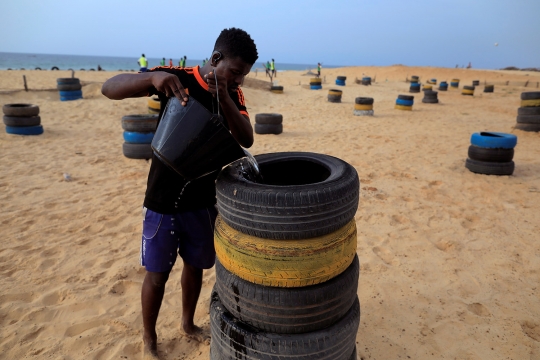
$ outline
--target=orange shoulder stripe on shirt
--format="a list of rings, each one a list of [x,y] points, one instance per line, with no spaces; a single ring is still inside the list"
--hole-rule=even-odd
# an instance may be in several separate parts
[[[240,105],[245,106],[245,99],[242,91],[240,87],[237,88],[237,93]]]

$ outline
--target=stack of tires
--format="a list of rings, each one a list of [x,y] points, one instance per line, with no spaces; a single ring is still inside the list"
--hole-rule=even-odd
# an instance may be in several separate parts
[[[283,133],[283,127],[282,123],[283,117],[281,114],[271,113],[259,113],[261,114],[256,114],[255,119],[255,123],[254,130],[256,134],[275,134],[275,135]]]
[[[431,91],[432,89],[432,85],[423,85],[422,90],[423,91]]]
[[[474,94],[475,87],[473,86],[464,86],[462,90],[462,95],[473,96]]]
[[[335,83],[337,85],[341,86],[345,86],[346,76],[337,76]]]
[[[438,92],[436,91],[425,91],[424,94],[424,98],[422,99],[422,103],[426,103],[431,104],[439,103],[438,96]]]
[[[420,83],[416,82],[411,82],[409,90],[410,93],[419,93],[420,91]]]
[[[310,81],[310,89],[313,90],[317,90],[322,89],[322,80],[319,78],[311,78]]]
[[[354,115],[359,116],[373,116],[374,113],[373,108],[374,99],[373,98],[365,97],[357,97],[355,100],[355,107],[353,113]]]
[[[410,82],[413,83],[419,83],[419,77],[417,76],[411,76],[411,78]]]
[[[359,191],[359,178],[354,168],[342,160],[323,154],[291,152],[256,155],[263,180],[258,182],[249,181],[242,174],[242,159],[222,169],[216,183],[218,214],[215,227],[216,279],[210,306],[211,347],[210,360],[256,359],[277,360],[313,359],[356,360],[356,336],[360,319],[360,305],[357,295],[359,263],[356,253],[356,227],[354,217],[358,205]]]
[[[485,93],[493,93],[494,91],[494,85],[485,85],[484,92]]]
[[[125,157],[132,159],[148,159],[152,158],[152,154],[151,143],[157,126],[158,116],[157,114],[150,114],[146,115],[128,115],[122,117],[122,127],[124,130],[123,136],[124,140],[123,147],[123,153]]]
[[[372,80],[371,77],[363,77],[361,81],[361,84],[364,85],[370,85],[372,84]]]
[[[282,94],[283,92],[283,88],[284,90],[283,86],[271,86],[270,91],[277,94]]]
[[[426,82],[429,84],[435,85],[437,84],[437,80],[435,79],[431,79]]]
[[[523,92],[521,95],[521,106],[518,110],[517,123],[515,128],[521,130],[535,132],[540,132],[540,92]]]
[[[412,111],[413,106],[414,102],[414,96],[404,95],[398,95],[395,106],[395,109]]]
[[[78,78],[57,78],[57,89],[59,90],[60,100],[63,101],[69,101],[73,100],[82,99],[82,88],[80,82]]]
[[[471,144],[468,151],[468,157],[465,164],[466,168],[475,173],[490,175],[512,175],[515,167],[513,160],[514,153],[514,149],[517,143],[517,137],[512,134],[493,132],[481,132],[479,133],[473,133],[471,137]]]
[[[459,87],[459,79],[452,79],[450,83],[451,88],[456,89],[460,88]]]
[[[3,105],[3,114],[4,112],[3,120],[6,127],[6,133],[18,135],[39,135],[43,133],[43,128],[41,124],[41,119],[39,115],[39,108],[37,105],[27,104],[16,104],[7,104]]]
[[[480,81],[478,80],[473,80],[472,82],[472,86],[476,86],[475,87],[480,85]]]
[[[335,103],[339,103],[341,102],[342,94],[342,90],[330,89],[328,95],[328,101],[331,102]]]
[[[448,89],[448,83],[445,81],[441,81],[439,85],[439,91],[447,91]]]
[[[148,113],[151,114],[159,114],[160,112],[161,107],[161,103],[158,97],[151,97],[147,99],[148,105]]]

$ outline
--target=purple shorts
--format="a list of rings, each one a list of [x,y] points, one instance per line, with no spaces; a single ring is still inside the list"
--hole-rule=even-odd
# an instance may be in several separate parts
[[[186,263],[200,269],[209,269],[215,264],[214,234],[214,225],[218,210],[212,207],[169,215],[157,213],[147,208],[143,208],[144,221],[140,255],[140,263],[150,272],[170,272],[175,262],[178,253]]]

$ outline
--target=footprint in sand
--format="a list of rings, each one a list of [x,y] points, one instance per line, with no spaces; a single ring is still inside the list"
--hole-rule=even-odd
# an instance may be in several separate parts
[[[388,265],[399,265],[399,260],[395,258],[395,257],[389,250],[385,248],[381,248],[376,246],[377,247],[372,248],[372,250],[382,261]]]
[[[473,303],[468,305],[467,304],[467,309],[471,312],[478,316],[485,317],[487,317],[491,315],[488,309],[483,305],[479,303]]]
[[[529,337],[536,341],[540,342],[540,325],[536,323],[529,321],[525,321],[521,323],[521,325],[522,331]]]

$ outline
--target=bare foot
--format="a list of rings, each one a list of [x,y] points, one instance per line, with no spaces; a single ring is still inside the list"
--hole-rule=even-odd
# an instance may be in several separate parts
[[[210,345],[210,337],[211,339],[210,333],[208,329],[204,329],[194,325],[191,327],[181,327],[180,330],[180,335],[181,335],[189,339],[191,339],[204,344],[206,345]]]
[[[159,360],[159,356],[157,350],[157,341],[149,339],[147,339],[143,337],[143,360]]]

